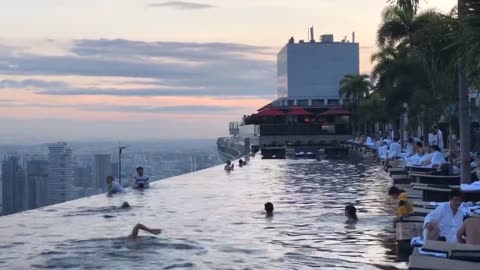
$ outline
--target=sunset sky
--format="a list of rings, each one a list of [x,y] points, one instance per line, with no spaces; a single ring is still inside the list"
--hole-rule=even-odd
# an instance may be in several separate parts
[[[276,97],[276,54],[291,36],[306,40],[308,27],[314,25],[317,38],[324,33],[333,33],[337,40],[355,33],[361,49],[361,72],[367,72],[371,69],[370,56],[375,50],[375,34],[386,0],[208,0],[182,1],[139,0],[17,0],[0,2],[0,144],[103,139],[113,140],[191,138],[212,138],[227,135],[229,121],[238,120],[245,114],[250,114]],[[429,0],[422,2],[423,9],[434,7],[447,12],[454,7],[456,0]]]

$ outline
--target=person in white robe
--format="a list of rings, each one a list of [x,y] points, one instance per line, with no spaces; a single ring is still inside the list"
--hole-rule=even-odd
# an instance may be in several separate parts
[[[400,140],[397,138],[395,138],[393,142],[391,144],[389,150],[387,154],[389,159],[400,158],[402,157],[402,152],[400,143],[398,141]]]
[[[439,204],[436,209],[435,209],[426,216],[424,222],[424,227],[423,236],[425,240],[444,240],[449,243],[456,243],[457,241],[456,235],[458,230],[461,226],[465,218],[471,215],[470,209],[463,204],[463,196],[461,190],[455,189],[450,192],[450,198],[449,202]]]
[[[416,154],[415,149],[415,143],[413,138],[409,138],[408,141],[406,149],[405,157],[408,158]]]
[[[379,158],[383,160],[387,157],[386,156],[388,149],[387,143],[382,141],[381,144],[381,146],[377,148]]]
[[[436,145],[435,145],[431,147],[433,150],[432,158],[431,159],[429,164],[427,165],[431,168],[435,168],[439,167],[446,162],[443,154],[441,151],[440,147]]]
[[[420,161],[421,159],[424,155],[423,143],[421,142],[417,142],[416,145],[416,154],[415,154],[412,156],[405,159],[406,163],[406,166],[411,166],[420,165]]]
[[[424,151],[424,155],[420,158],[419,162],[421,163],[417,164],[420,166],[424,166],[430,164],[433,153],[430,146],[427,145],[423,147]]]
[[[445,148],[443,133],[436,125],[434,128],[435,130],[436,128],[437,140],[437,144],[440,148],[442,153],[444,150],[444,146]]]

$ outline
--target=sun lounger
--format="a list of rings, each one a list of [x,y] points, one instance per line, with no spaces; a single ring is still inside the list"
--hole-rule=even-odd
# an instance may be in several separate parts
[[[480,256],[480,245],[453,244],[444,242],[434,241],[427,241],[422,248],[416,248],[414,252],[410,258],[409,269],[433,269],[438,270],[449,269],[468,270],[479,269],[480,265],[478,263]]]

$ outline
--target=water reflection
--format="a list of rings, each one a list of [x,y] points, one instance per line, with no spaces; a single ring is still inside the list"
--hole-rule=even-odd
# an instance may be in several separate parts
[[[320,267],[324,269],[393,269],[404,268],[406,264],[396,262],[396,252],[393,239],[394,234],[389,213],[391,206],[385,195],[390,179],[375,165],[342,160],[322,161],[298,160],[254,160],[250,164],[227,175],[221,166],[157,183],[149,190],[109,198],[102,195],[47,208],[2,218],[0,254],[0,264],[1,268],[18,269],[38,268],[155,269],[304,269],[311,267]],[[146,237],[142,248],[131,250],[124,245],[124,239],[137,222],[163,229],[163,233],[157,237]],[[355,224],[345,224],[344,206],[353,203],[358,210],[359,221]],[[263,208],[266,201],[271,201],[275,206],[274,216],[266,217]],[[133,208],[127,211],[120,211],[116,208],[124,201],[131,203]],[[111,215],[116,218],[105,219],[103,215]],[[27,225],[19,231],[19,225]]]

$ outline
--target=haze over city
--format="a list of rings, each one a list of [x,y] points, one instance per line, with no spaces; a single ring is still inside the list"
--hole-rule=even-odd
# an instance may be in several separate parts
[[[338,41],[355,31],[360,47],[360,72],[367,72],[371,69],[370,56],[375,49],[375,32],[380,21],[381,10],[386,6],[385,0],[350,1],[346,0],[333,1],[327,0],[308,1],[264,0],[181,1],[129,0],[92,0],[74,1],[52,0],[3,1],[0,5],[0,15],[3,19],[0,29],[0,140],[4,143],[36,143],[60,140],[122,140],[160,138],[213,138],[227,134],[227,123],[249,114],[272,100],[276,93],[276,54],[292,35],[297,39],[307,39],[307,28],[314,25],[316,39],[323,33],[332,33]],[[455,0],[431,0],[421,5],[423,9],[433,6],[445,12],[455,5]]]

